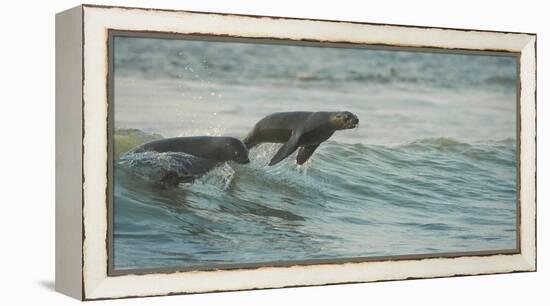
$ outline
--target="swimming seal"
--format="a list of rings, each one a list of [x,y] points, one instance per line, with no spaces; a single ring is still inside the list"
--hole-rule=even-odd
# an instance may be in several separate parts
[[[177,137],[158,140],[146,143],[132,150],[133,153],[139,153],[148,151],[152,151],[161,153],[168,152],[181,152],[215,162],[234,161],[241,164],[245,164],[249,163],[248,153],[248,149],[239,139],[231,137],[199,136],[191,137]]]
[[[330,138],[336,130],[351,129],[357,127],[359,123],[358,117],[352,113],[347,111],[341,112],[284,112],[274,113],[265,117],[256,123],[253,129],[243,141],[249,150],[258,144],[267,142],[272,143],[284,143],[269,163],[270,166],[275,165],[290,155],[300,147],[295,161],[300,165],[306,162],[320,144]]]
[[[248,156],[248,149],[239,139],[230,137],[195,136],[197,137],[182,137],[170,138],[152,141],[139,146],[123,155],[120,159],[128,164],[137,173],[143,172],[145,169],[149,169],[156,173],[155,180],[165,185],[175,186],[181,182],[191,183],[197,178],[209,171],[220,163],[228,161],[234,161],[241,164],[246,164],[250,162]]]

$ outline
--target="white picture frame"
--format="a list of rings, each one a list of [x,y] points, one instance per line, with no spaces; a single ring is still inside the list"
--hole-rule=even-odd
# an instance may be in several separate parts
[[[361,23],[338,21],[315,20],[147,9],[83,5],[60,13],[56,18],[56,290],[78,299],[85,300],[287,287],[423,278],[535,271],[536,265],[536,34]],[[158,33],[168,35],[203,35],[245,39],[274,40],[301,43],[307,42],[368,45],[374,48],[426,48],[437,51],[509,52],[517,54],[519,62],[518,128],[519,138],[519,199],[518,246],[516,251],[503,254],[458,254],[451,256],[408,257],[347,262],[286,265],[192,271],[156,271],[128,274],[109,274],[109,114],[109,31],[128,31]]]

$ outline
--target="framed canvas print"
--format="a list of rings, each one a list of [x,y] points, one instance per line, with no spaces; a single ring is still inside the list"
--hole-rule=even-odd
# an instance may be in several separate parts
[[[438,277],[536,271],[536,34],[439,28],[84,5],[57,14],[56,25],[56,289],[65,294],[85,300]]]

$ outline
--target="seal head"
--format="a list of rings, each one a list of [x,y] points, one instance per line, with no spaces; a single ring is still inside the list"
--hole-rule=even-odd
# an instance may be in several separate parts
[[[359,121],[358,117],[354,114],[348,111],[343,111],[341,112],[336,112],[331,115],[329,120],[336,131],[337,130],[352,129],[357,127],[359,125]]]
[[[224,160],[227,161],[231,160],[240,164],[248,164],[250,161],[248,156],[249,152],[245,145],[238,139],[228,137],[224,139],[224,146],[223,150]]]

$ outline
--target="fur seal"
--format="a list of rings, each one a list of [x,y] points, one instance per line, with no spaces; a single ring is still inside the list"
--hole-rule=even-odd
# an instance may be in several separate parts
[[[144,171],[156,181],[160,182],[163,186],[175,186],[182,182],[191,183],[215,167],[221,162],[232,161],[242,164],[246,164],[250,162],[248,156],[248,149],[239,139],[231,137],[221,137],[197,136],[195,137],[181,137],[162,139],[149,142],[139,146],[121,156],[120,160],[124,162],[138,174]],[[159,160],[157,153],[163,153],[162,158]]]
[[[256,145],[264,142],[275,143],[285,143],[270,161],[269,166],[275,165],[290,155],[300,147],[295,161],[300,165],[306,162],[320,144],[330,138],[336,130],[351,129],[357,127],[359,123],[358,117],[352,113],[347,111],[339,112],[284,112],[274,113],[265,117],[256,123],[253,129],[243,141],[249,150]]]
[[[231,137],[199,136],[191,137],[179,137],[156,140],[142,145],[132,150],[133,153],[139,153],[148,151],[152,151],[161,153],[168,152],[181,152],[215,162],[234,161],[241,164],[246,164],[250,162],[248,156],[248,149],[239,139]]]

